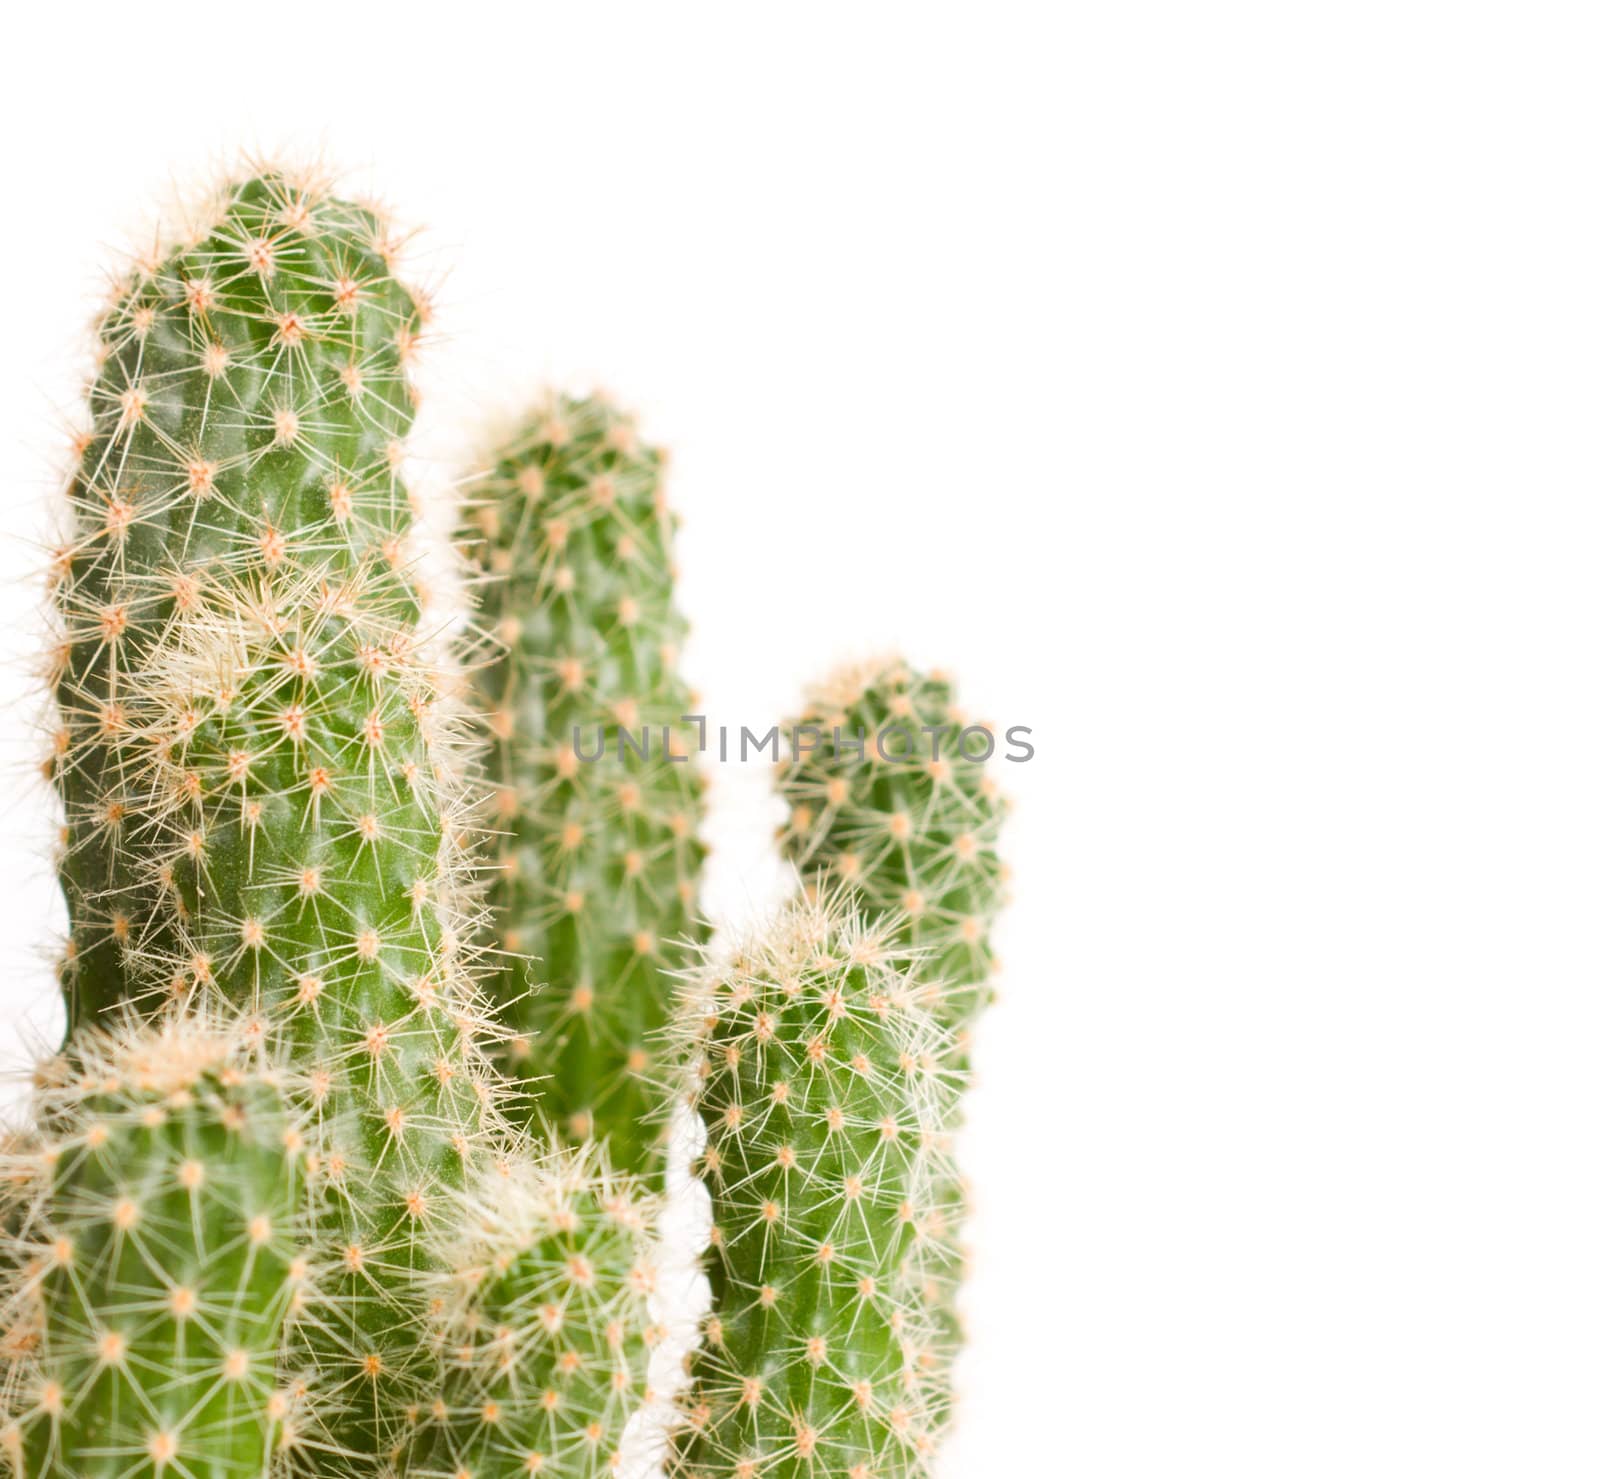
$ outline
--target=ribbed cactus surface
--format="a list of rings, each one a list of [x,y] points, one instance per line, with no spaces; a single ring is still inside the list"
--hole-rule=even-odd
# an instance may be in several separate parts
[[[60,627],[55,680],[60,716],[51,763],[66,807],[63,873],[72,931],[64,973],[70,1024],[86,1021],[143,989],[129,972],[127,951],[165,947],[167,919],[150,907],[151,873],[143,864],[137,775],[127,762],[140,678],[150,651],[219,578],[236,587],[293,558],[338,584],[366,562],[403,559],[400,540],[411,513],[398,474],[400,442],[413,417],[406,368],[421,329],[423,308],[390,269],[396,243],[379,213],[334,197],[318,182],[271,171],[224,189],[190,239],[129,272],[99,324],[99,363],[89,394],[90,419],[68,489],[70,518],[52,570]]]
[[[648,1172],[660,1166],[659,1033],[669,1013],[672,971],[686,963],[686,943],[703,935],[696,914],[702,781],[692,757],[696,728],[681,721],[691,699],[675,668],[685,625],[673,607],[672,517],[663,496],[664,455],[639,440],[632,419],[600,398],[561,397],[538,410],[500,449],[477,496],[471,546],[485,573],[481,606],[485,624],[502,645],[479,673],[480,698],[489,715],[500,849],[492,900],[501,963],[495,989],[514,1034],[508,1068],[530,1086],[530,1101],[574,1143],[595,1135],[621,1171]]]
[[[973,1027],[991,996],[995,961],[989,933],[1004,901],[1006,874],[996,849],[1006,806],[993,777],[994,736],[961,709],[951,680],[893,660],[843,668],[811,692],[802,716],[792,722],[803,752],[780,769],[779,789],[790,810],[781,843],[811,890],[841,885],[855,892],[867,917],[888,931],[897,945],[918,953],[918,976],[932,987],[931,1010],[950,1034],[953,1063],[965,1067]],[[919,1274],[941,1335],[936,1380],[950,1387],[950,1364],[963,1339],[957,1302],[966,1260],[962,1237],[968,1192],[952,1166],[932,1189],[928,1244]]]
[[[78,949],[68,985],[76,1025],[123,998],[226,1000],[290,1039],[313,1105],[310,1174],[327,1302],[302,1334],[308,1379],[338,1408],[321,1464],[369,1470],[387,1463],[402,1436],[404,1408],[428,1383],[417,1274],[429,1268],[435,1227],[493,1122],[488,1065],[475,1040],[482,1019],[458,949],[474,928],[466,903],[464,809],[456,726],[421,642],[406,537],[413,513],[400,471],[412,410],[406,372],[423,320],[417,301],[392,275],[387,227],[375,213],[273,174],[231,188],[201,237],[137,273],[102,325],[107,355],[90,397],[97,424],[72,495],[77,531],[57,589],[67,637],[59,687],[67,734],[61,768],[70,835],[64,868]]]
[[[16,1473],[31,1479],[120,1479],[140,1473],[218,1479],[265,1475],[274,1453],[304,1434],[304,1401],[278,1381],[277,1359],[286,1324],[303,1303],[308,1266],[300,1243],[304,1128],[283,1073],[263,1061],[259,1043],[236,1027],[185,1017],[148,1031],[80,1032],[69,1059],[55,1065],[38,1097],[39,1139],[13,1159],[12,1173],[32,1173],[32,1184],[13,1213],[15,1267],[5,1306],[10,1370],[3,1448]]]
[[[894,924],[895,939],[922,954],[921,976],[942,986],[936,1012],[963,1052],[975,1018],[990,997],[994,960],[989,933],[1005,897],[1005,874],[996,849],[1005,808],[990,766],[982,761],[985,739],[974,731],[961,749],[963,729],[979,730],[961,709],[950,680],[894,661],[845,668],[813,690],[791,729],[805,732],[800,760],[789,759],[780,769],[780,793],[790,808],[782,847],[812,886],[834,884],[855,890],[868,917]],[[835,730],[845,743],[835,748]]]
[[[799,901],[764,936],[726,963],[708,966],[685,999],[680,1027],[693,1060],[692,1102],[707,1129],[702,1171],[715,1219],[710,1266],[714,1313],[695,1361],[689,1428],[676,1468],[683,1479],[809,1479],[822,1474],[877,1479],[925,1473],[944,1421],[944,1388],[927,1374],[940,1364],[935,1324],[923,1298],[919,1266],[925,1255],[932,1189],[945,1173],[951,1075],[940,1066],[948,1044],[890,950],[884,933],[825,903]]]
[[[443,1386],[431,1408],[409,1470],[418,1479],[525,1479],[606,1479],[618,1472],[627,1426],[647,1401],[649,1357],[660,1336],[649,1310],[657,1279],[657,1256],[652,1234],[656,1206],[630,1179],[612,1177],[593,1150],[563,1151],[540,1163],[525,1155],[486,1174],[467,1200],[459,1229],[441,1256],[436,1337],[442,1351]]]
[[[604,397],[551,396],[496,450],[464,534],[492,644],[473,671],[489,737],[487,789],[420,612],[404,461],[426,304],[395,276],[398,241],[383,215],[310,177],[271,169],[224,188],[189,233],[128,271],[106,312],[52,580],[58,726],[47,765],[65,807],[60,869],[72,928],[62,971],[70,1036],[37,1089],[37,1128],[5,1152],[0,1217],[7,1257],[3,1455],[27,1479],[286,1479],[297,1474],[362,1479],[597,1479],[617,1472],[650,1394],[668,1084],[690,1075],[714,1220],[709,1272],[714,1300],[673,1471],[683,1479],[909,1479],[926,1474],[948,1418],[962,1194],[948,1154],[970,1029],[990,990],[1002,806],[947,682],[895,662],[852,671],[817,690],[793,729],[814,742],[779,771],[790,814],[782,843],[809,886],[769,932],[731,955],[705,956],[697,905],[704,785],[683,682],[664,456]],[[486,905],[473,879],[482,790],[493,795],[494,881]]]
[[[451,762],[433,681],[408,650],[412,633],[367,592],[323,600],[323,585],[295,576],[285,585],[265,576],[249,590],[264,594],[273,615],[266,621],[220,584],[153,669],[159,758],[153,785],[169,799],[161,827],[178,921],[171,970],[180,989],[250,1004],[293,1040],[318,1114],[313,1189],[321,1205],[331,1300],[312,1345],[322,1381],[351,1398],[339,1441],[356,1452],[384,1456],[400,1440],[399,1413],[427,1381],[416,1274],[432,1267],[433,1234],[495,1122],[490,1073],[475,1038],[482,1024],[472,985],[460,966],[452,781],[437,774]]]

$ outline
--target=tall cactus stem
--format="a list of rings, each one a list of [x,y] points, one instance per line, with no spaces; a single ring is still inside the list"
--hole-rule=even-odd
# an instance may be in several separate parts
[[[672,516],[663,495],[664,453],[640,441],[632,419],[601,398],[559,396],[534,413],[498,451],[472,510],[471,546],[484,570],[482,619],[500,647],[477,677],[492,736],[491,773],[502,840],[491,901],[503,964],[493,984],[515,1035],[505,1061],[529,1087],[531,1104],[574,1144],[591,1135],[605,1142],[618,1170],[654,1174],[662,1164],[657,1033],[669,1015],[672,973],[686,964],[703,931],[696,914],[703,780],[691,756],[694,728],[682,722],[691,698],[675,669],[685,625],[673,606]]]

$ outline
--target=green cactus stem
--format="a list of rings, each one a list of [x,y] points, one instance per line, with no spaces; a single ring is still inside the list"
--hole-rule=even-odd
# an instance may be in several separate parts
[[[926,1474],[944,1424],[945,1387],[929,1376],[941,1365],[937,1329],[922,1299],[918,1265],[924,1255],[932,1189],[947,1173],[947,1121],[954,1076],[941,1066],[949,1046],[890,947],[885,933],[829,902],[794,902],[772,931],[722,965],[708,965],[685,998],[678,1029],[692,1058],[692,1104],[707,1129],[702,1167],[713,1210],[711,1278],[714,1314],[694,1363],[688,1427],[675,1472],[683,1479],[810,1479],[819,1474],[886,1479]]]
[[[70,1028],[138,995],[127,952],[164,948],[166,917],[153,907],[137,827],[140,802],[127,761],[133,692],[150,652],[217,577],[239,584],[247,571],[293,556],[338,580],[376,559],[399,566],[411,508],[398,474],[402,440],[414,415],[406,371],[422,329],[426,307],[390,270],[397,242],[381,214],[334,197],[320,180],[270,171],[220,190],[201,228],[164,256],[139,263],[126,275],[98,326],[98,368],[89,391],[90,428],[80,437],[67,495],[69,526],[51,569],[60,630],[53,677],[60,719],[49,764],[66,808],[63,883],[72,927],[63,973]]]
[[[9,1242],[14,1268],[5,1309],[8,1407],[0,1447],[15,1473],[28,1479],[115,1479],[144,1474],[204,1479],[267,1474],[271,1457],[310,1423],[301,1397],[279,1384],[277,1358],[286,1323],[305,1302],[307,1271],[301,1220],[304,1132],[291,1081],[266,1061],[254,1032],[187,1016],[151,1029],[85,1030],[39,1094],[39,1137],[10,1167],[33,1178]]]
[[[811,888],[828,881],[855,890],[868,917],[894,924],[894,939],[920,953],[922,977],[943,986],[935,1013],[965,1055],[973,1022],[991,997],[994,960],[989,933],[1004,901],[1006,876],[996,848],[1006,806],[987,765],[962,753],[961,732],[974,726],[960,708],[950,680],[892,661],[843,669],[810,693],[803,712],[787,732],[807,730],[816,744],[780,767],[779,791],[790,810],[781,845]],[[847,740],[864,734],[863,753],[833,744],[835,729]],[[974,756],[985,749],[980,735],[966,746]]]
[[[581,1151],[561,1151],[542,1163],[527,1153],[484,1175],[465,1201],[461,1225],[439,1257],[436,1337],[442,1349],[443,1386],[430,1411],[408,1471],[416,1479],[527,1479],[609,1479],[622,1465],[624,1434],[650,1398],[648,1371],[651,1352],[662,1337],[649,1309],[657,1278],[654,1202],[629,1179],[612,1176],[593,1146]]]
[[[973,1027],[993,995],[991,928],[1005,900],[1006,872],[998,854],[998,837],[1007,807],[983,758],[993,739],[961,710],[952,681],[893,660],[844,668],[814,690],[792,730],[816,741],[780,769],[779,789],[790,810],[781,845],[812,891],[831,882],[857,890],[864,912],[920,957],[918,975],[936,988],[931,1008],[951,1037],[957,1067],[966,1067]],[[933,1187],[927,1254],[920,1267],[923,1292],[938,1324],[943,1361],[935,1378],[949,1388],[951,1363],[963,1340],[957,1303],[967,1258],[962,1236],[969,1208],[965,1183],[953,1170]]]
[[[61,768],[70,837],[64,869],[78,950],[67,984],[75,1027],[119,1000],[225,1000],[289,1039],[314,1107],[310,1177],[327,1299],[291,1354],[339,1415],[312,1466],[370,1471],[391,1463],[404,1435],[404,1411],[430,1383],[418,1276],[429,1271],[435,1230],[476,1151],[496,1134],[491,1071],[477,1040],[486,1023],[461,948],[472,935],[469,811],[458,725],[417,627],[418,598],[406,542],[412,507],[399,471],[412,410],[406,375],[423,311],[390,272],[387,227],[373,212],[274,174],[231,188],[206,233],[135,276],[102,327],[106,358],[91,397],[97,425],[72,494],[78,528],[57,593],[67,638],[59,686],[67,736]]]
[[[602,399],[561,396],[536,412],[498,452],[473,509],[472,551],[485,571],[483,621],[501,647],[478,673],[479,700],[488,713],[502,846],[491,901],[503,964],[493,986],[513,1033],[507,1068],[530,1087],[529,1102],[575,1144],[591,1135],[605,1142],[618,1170],[652,1174],[660,1168],[662,1130],[656,1038],[671,1009],[671,978],[704,933],[695,913],[703,782],[691,755],[696,731],[681,720],[692,701],[674,666],[685,627],[672,604],[674,520],[662,496],[664,455],[639,441],[632,420]],[[648,737],[648,758],[626,743]],[[672,728],[671,755],[665,753],[662,728]]]
[[[403,1435],[401,1415],[428,1383],[418,1276],[432,1268],[434,1237],[475,1155],[497,1134],[492,1073],[478,1041],[491,1030],[460,951],[471,922],[462,905],[465,836],[450,718],[434,678],[416,655],[404,605],[387,614],[373,585],[347,593],[292,569],[252,572],[239,588],[219,579],[153,660],[149,680],[153,795],[159,798],[156,859],[176,945],[165,967],[174,992],[217,994],[253,1009],[292,1040],[317,1110],[317,1150],[311,1168],[325,1232],[330,1312],[311,1344],[323,1383],[346,1398],[350,1423],[337,1434],[344,1449],[388,1462]]]

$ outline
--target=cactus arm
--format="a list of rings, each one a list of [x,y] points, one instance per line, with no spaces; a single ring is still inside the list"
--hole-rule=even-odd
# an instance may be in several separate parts
[[[166,918],[152,906],[137,824],[139,801],[126,757],[131,710],[148,656],[216,577],[231,579],[241,563],[293,548],[329,570],[349,569],[376,546],[396,551],[411,514],[398,475],[398,451],[413,414],[405,370],[420,332],[423,309],[390,269],[394,238],[377,212],[337,199],[315,180],[272,171],[221,190],[206,224],[188,242],[131,270],[99,324],[98,368],[89,392],[90,420],[68,488],[69,529],[51,569],[60,631],[54,680],[60,720],[49,763],[66,807],[66,839],[61,874],[69,905],[71,934],[64,974],[70,1029],[139,993],[127,955],[169,944]]]
[[[843,670],[815,690],[792,732],[809,728],[819,743],[780,770],[779,791],[790,809],[781,844],[811,891],[833,882],[853,889],[867,918],[884,926],[898,945],[919,954],[918,975],[932,987],[931,1008],[951,1037],[954,1067],[966,1068],[974,1025],[993,996],[991,930],[1004,900],[1006,876],[997,848],[1006,805],[982,756],[984,735],[962,735],[970,723],[949,680],[893,660]],[[927,1254],[918,1271],[941,1332],[941,1381],[950,1384],[950,1365],[963,1340],[957,1303],[966,1256],[961,1236],[967,1214],[966,1185],[952,1169],[933,1190]],[[862,754],[850,742],[864,735]],[[836,729],[847,744],[835,746]]]
[[[924,1474],[943,1425],[943,1389],[927,1375],[941,1357],[917,1276],[932,1188],[945,1173],[951,1078],[939,1065],[948,1045],[882,935],[827,903],[799,902],[790,909],[773,932],[728,964],[708,966],[685,1004],[679,1027],[694,1054],[692,1103],[707,1128],[702,1171],[714,1208],[710,1277],[715,1311],[695,1363],[689,1428],[675,1472],[685,1479],[735,1479],[746,1474],[792,1479],[822,1473],[883,1479]]]
[[[629,1423],[649,1399],[648,1370],[651,1351],[661,1337],[650,1310],[658,1262],[652,1233],[656,1205],[631,1180],[614,1176],[593,1146],[539,1161],[525,1150],[482,1177],[463,1201],[463,1214],[438,1262],[446,1272],[437,1280],[435,1337],[442,1346],[442,1383],[408,1469],[415,1479],[455,1479],[465,1472],[477,1479],[602,1479],[617,1472]]]
[[[333,1406],[327,1450],[354,1472],[389,1464],[404,1433],[404,1413],[429,1383],[419,1276],[429,1271],[433,1232],[472,1158],[496,1131],[490,1069],[477,1041],[486,1024],[459,947],[473,933],[460,733],[422,638],[408,539],[412,501],[400,475],[413,404],[406,374],[424,324],[423,304],[393,276],[390,228],[372,211],[272,173],[229,188],[203,232],[134,275],[101,326],[105,356],[90,397],[96,425],[70,496],[77,526],[56,586],[66,643],[57,684],[67,736],[58,768],[69,821],[64,873],[76,949],[67,980],[74,1032],[114,1005],[224,999],[290,1039],[313,1106],[307,1173],[318,1216],[317,1258],[328,1298],[285,1352]]]
[[[22,1210],[12,1249],[19,1265],[7,1302],[8,1345],[18,1360],[6,1385],[12,1399],[0,1443],[17,1474],[33,1479],[111,1479],[137,1472],[200,1478],[266,1475],[272,1456],[300,1417],[296,1398],[278,1385],[277,1354],[287,1321],[305,1297],[306,1260],[300,1247],[304,1130],[287,1076],[267,1064],[239,1027],[185,1017],[145,1030],[85,1031],[74,1044],[72,1063],[39,1095],[40,1141],[21,1158],[35,1173],[35,1191]]]
[[[844,670],[816,688],[790,730],[809,727],[822,737],[816,747],[780,769],[779,791],[789,810],[781,845],[812,888],[829,881],[855,890],[868,917],[894,924],[895,938],[922,955],[921,975],[943,987],[936,1012],[965,1054],[973,1024],[990,998],[994,960],[990,933],[1004,900],[1006,877],[997,844],[1006,809],[988,764],[962,756],[957,747],[961,730],[969,724],[950,680],[893,660]],[[864,754],[833,747],[833,730],[866,735]],[[982,741],[974,736],[968,749],[981,754]],[[885,733],[884,755],[875,741]]]
[[[680,721],[691,700],[674,667],[685,627],[672,604],[674,520],[662,496],[663,453],[638,441],[631,420],[601,399],[560,397],[534,416],[498,453],[474,510],[473,550],[484,569],[483,618],[503,646],[478,674],[479,697],[489,716],[502,845],[491,899],[503,965],[492,985],[515,1034],[506,1066],[527,1084],[536,1111],[576,1144],[591,1135],[605,1142],[618,1169],[646,1174],[661,1166],[660,1066],[653,1061],[672,998],[671,976],[704,933],[695,913],[703,784]],[[621,731],[650,738],[649,758],[619,748]],[[674,726],[675,761],[662,754],[662,726]],[[587,757],[604,738],[604,758],[580,761],[574,730]]]

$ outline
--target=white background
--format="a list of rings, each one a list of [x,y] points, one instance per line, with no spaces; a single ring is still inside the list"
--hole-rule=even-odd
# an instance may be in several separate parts
[[[54,1033],[48,964],[63,916],[44,858],[52,820],[27,780],[26,670],[38,642],[31,572],[101,273],[156,197],[254,147],[321,150],[426,228],[424,265],[445,276],[423,428],[445,479],[479,421],[551,379],[612,386],[674,450],[691,667],[713,715],[765,727],[834,659],[891,646],[958,671],[975,709],[1037,730],[1038,759],[1004,769],[1016,801],[1005,1001],[985,1026],[966,1157],[981,1200],[965,1422],[946,1473],[989,1476],[1591,1476],[1600,1470],[1600,1077],[1596,909],[1600,836],[1596,475],[1600,300],[1597,49],[1582,7],[1531,4],[677,5],[639,9],[568,5],[295,6],[24,7],[9,19],[0,415],[5,746],[16,764],[0,866],[4,1033]],[[713,903],[737,915],[772,888],[764,772],[720,776]]]

